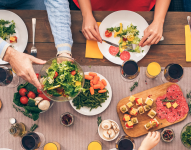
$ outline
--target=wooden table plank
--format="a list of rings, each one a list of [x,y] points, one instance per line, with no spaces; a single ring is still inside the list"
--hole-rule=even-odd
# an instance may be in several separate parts
[[[191,63],[187,63],[185,60],[185,46],[183,45],[153,45],[144,59],[143,59],[138,63],[140,67],[141,66],[146,66],[151,62],[155,61],[157,62],[163,67],[170,63],[179,63],[183,65],[185,67],[191,67]],[[94,65],[109,66],[113,66],[116,65],[112,63],[106,59],[95,59],[85,58],[85,49],[86,45],[84,44],[74,44],[72,50],[73,57],[74,57],[76,61],[80,63],[82,65]],[[38,52],[37,57],[42,59],[47,60],[55,56],[56,56],[56,49],[54,43],[37,43],[36,46],[38,50]],[[29,53],[32,46],[32,43],[29,43],[26,49],[26,52]]]
[[[46,11],[40,10],[10,10],[17,14],[23,19],[26,24],[29,34],[29,42],[32,42],[32,23],[31,18],[35,17],[36,19],[37,17],[36,34],[36,42],[54,42],[54,40],[51,31]],[[191,15],[190,14],[189,12],[168,12],[164,26],[164,32],[163,36],[165,37],[165,41],[158,43],[161,44],[185,44],[184,27],[187,23],[186,19],[187,15]],[[74,43],[85,43],[86,41],[84,37],[80,32],[79,34],[79,30],[81,30],[82,23],[82,19],[81,12],[79,11],[71,11],[72,30],[73,40],[74,38]],[[102,21],[105,17],[111,13],[113,12],[111,11],[95,11],[93,13],[97,21]],[[152,22],[153,18],[153,12],[136,12],[145,18],[149,24]]]

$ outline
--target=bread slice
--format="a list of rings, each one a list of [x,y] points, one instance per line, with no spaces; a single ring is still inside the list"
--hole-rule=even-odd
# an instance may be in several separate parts
[[[120,111],[123,113],[127,112],[128,110],[126,105],[122,105],[120,108]]]
[[[144,112],[144,108],[145,107],[142,106],[138,107],[138,110],[140,114],[143,114]]]
[[[138,124],[138,120],[137,117],[133,117],[132,119],[131,117],[131,122],[134,124]]]
[[[152,108],[148,105],[144,105],[146,106],[143,106],[145,111],[148,111]]]
[[[151,122],[149,122],[143,126],[147,129],[145,130],[148,130],[152,128]]]
[[[151,118],[154,118],[155,117],[157,113],[152,109],[148,112],[148,116]]]
[[[152,105],[154,101],[154,100],[149,97],[148,96],[145,102],[146,105],[151,106],[152,106]]]

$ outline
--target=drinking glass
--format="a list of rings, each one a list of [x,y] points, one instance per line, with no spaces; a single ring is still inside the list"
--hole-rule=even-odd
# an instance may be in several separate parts
[[[124,81],[131,82],[135,81],[138,77],[140,72],[140,68],[136,62],[132,60],[127,60],[129,61],[125,61],[122,65],[120,71],[122,78]]]
[[[13,69],[10,69],[4,66],[0,66],[0,86],[15,87],[19,84],[19,77],[11,70]]]
[[[134,138],[132,138],[128,136],[124,135],[120,137],[119,137],[116,142],[115,144],[115,148],[109,150],[135,150],[135,143],[133,139]]]
[[[26,134],[22,137],[21,141],[21,145],[23,149],[28,150],[34,150],[40,148],[44,145],[45,141],[45,138],[43,134],[42,133],[34,132],[30,132]]]
[[[49,142],[51,143],[47,143],[44,147],[43,150],[60,150],[61,148],[59,143],[57,142]]]
[[[149,65],[147,66],[146,73],[146,77],[149,79],[156,79],[159,75],[161,71],[161,67],[159,63],[155,62],[153,62],[149,63]]]
[[[182,66],[183,65],[177,64],[172,64],[174,63],[167,65],[164,70],[163,72],[162,79],[162,80],[164,83],[169,82],[175,83],[181,80],[183,76],[184,70]]]
[[[102,143],[100,141],[96,140],[91,142],[90,142],[88,146],[87,150],[96,150],[94,149],[98,150],[102,150]]]

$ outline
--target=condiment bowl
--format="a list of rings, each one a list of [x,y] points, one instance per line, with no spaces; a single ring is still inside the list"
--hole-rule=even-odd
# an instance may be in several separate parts
[[[120,131],[120,128],[119,131],[115,136],[114,138],[110,139],[108,139],[104,138],[103,133],[104,129],[102,129],[101,124],[100,124],[98,128],[98,133],[101,138],[105,141],[112,141],[116,139],[119,135]],[[115,121],[110,119],[105,119],[107,120],[115,123],[118,127],[119,129],[119,126]],[[102,123],[104,121],[103,119]]]
[[[71,113],[67,112],[65,113],[63,113],[60,117],[60,122],[63,126],[67,127],[71,126],[74,122],[74,117]],[[72,122],[68,125],[67,125],[62,122],[62,117],[65,115],[70,115],[72,118]]]
[[[163,131],[161,133],[161,137],[164,142],[168,142],[168,143],[173,141],[173,140],[175,137],[174,131],[172,129],[167,128],[163,129]],[[165,140],[163,136],[164,132],[168,130],[171,131],[173,135],[172,139],[170,140]]]

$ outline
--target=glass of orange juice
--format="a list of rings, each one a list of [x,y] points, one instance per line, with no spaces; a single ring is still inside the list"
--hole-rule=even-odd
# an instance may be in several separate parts
[[[149,79],[154,79],[159,75],[161,71],[161,67],[159,63],[155,62],[152,62],[147,66],[146,75]]]
[[[99,141],[91,141],[93,142],[89,143],[88,148],[88,150],[102,150],[102,143]]]
[[[57,142],[51,142],[53,143],[48,143],[44,146],[43,150],[60,150],[60,144]]]

